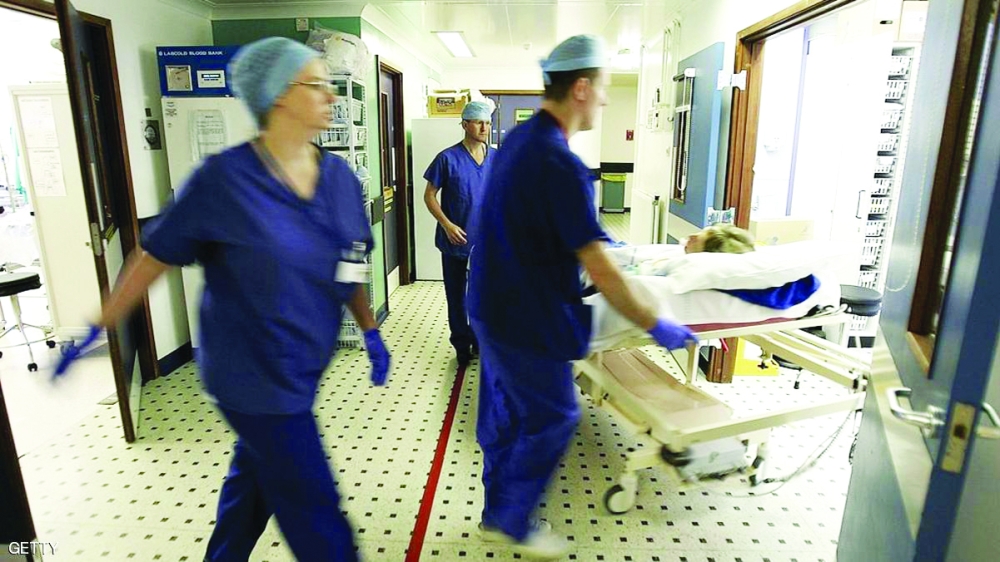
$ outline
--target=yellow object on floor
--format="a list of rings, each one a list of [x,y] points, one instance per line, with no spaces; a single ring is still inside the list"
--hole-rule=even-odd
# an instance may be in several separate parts
[[[761,358],[762,351],[759,347],[740,338],[736,348],[736,361],[734,371],[734,375],[743,376],[777,376],[779,373],[777,364],[773,359],[769,358],[765,360]]]

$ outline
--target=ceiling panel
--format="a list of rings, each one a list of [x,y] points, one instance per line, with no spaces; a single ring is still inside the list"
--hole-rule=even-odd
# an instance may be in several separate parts
[[[199,0],[207,5],[226,9],[286,5],[289,12],[294,12],[296,6],[343,8],[348,5],[369,5],[381,11],[401,30],[405,30],[406,40],[447,66],[453,65],[516,66],[537,63],[562,39],[575,34],[588,33],[600,35],[607,41],[612,55],[626,49],[634,53],[638,52],[644,30],[654,24],[644,20],[644,14],[668,13],[693,0],[374,0],[367,2],[352,0],[297,0],[286,2],[279,0]],[[461,31],[476,57],[472,59],[455,59],[433,35],[432,31]]]

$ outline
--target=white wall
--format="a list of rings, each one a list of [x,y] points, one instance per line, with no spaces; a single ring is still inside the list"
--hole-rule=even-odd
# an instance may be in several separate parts
[[[164,45],[212,45],[211,23],[207,9],[201,10],[178,1],[152,0],[73,0],[77,10],[111,20],[126,130],[129,161],[139,218],[155,215],[169,199],[171,193],[165,151],[146,151],[141,125],[145,117],[145,109],[149,108],[154,116],[161,115],[159,81],[154,47]],[[162,358],[189,341],[187,320],[180,270],[173,270],[150,287],[149,296],[157,354]]]
[[[507,91],[520,90],[541,91],[544,87],[540,65],[518,67],[500,66],[496,67],[486,66],[477,67],[457,66],[453,65],[443,69],[441,75],[441,88],[468,88],[482,90],[494,90]]]
[[[636,98],[638,90],[636,85],[624,86],[613,86],[608,89],[608,105],[603,109],[601,158],[602,162],[629,163],[634,163],[635,141],[626,141],[626,130],[636,130]]]
[[[601,162],[618,163],[635,163],[635,142],[626,140],[626,130],[636,130],[636,112],[638,88],[637,83],[637,77],[627,75],[624,79],[615,75],[612,80],[612,85],[608,90],[608,105],[604,108],[602,117]],[[630,173],[626,178],[624,201],[624,207],[631,207],[631,189],[634,182],[634,174]]]
[[[372,56],[377,55],[385,62],[403,72],[403,99],[405,128],[409,132],[411,119],[426,117],[426,104],[425,87],[437,83],[440,76],[440,69],[436,64],[432,65],[427,64],[428,58],[420,55],[414,50],[400,44],[391,38],[397,36],[394,25],[381,11],[369,7],[365,9],[362,15],[362,37]],[[370,109],[370,115],[375,115]]]
[[[664,43],[662,27],[658,32],[648,38],[641,48],[636,115],[637,125],[635,133],[635,163],[632,186],[627,186],[630,193],[638,190],[650,196],[661,196],[661,209],[666,207],[664,202],[669,194],[671,132],[667,128],[653,129],[648,127],[647,117],[655,102],[657,89],[660,89],[661,101],[666,94],[662,80]],[[651,242],[646,238],[653,221],[651,209],[644,205],[632,210],[632,239],[641,242]],[[667,18],[661,13],[645,20]],[[665,27],[669,21],[663,21]],[[665,230],[661,223],[660,230]]]

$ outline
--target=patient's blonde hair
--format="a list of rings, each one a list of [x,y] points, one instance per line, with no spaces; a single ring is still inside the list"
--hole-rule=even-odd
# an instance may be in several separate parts
[[[740,254],[755,251],[755,241],[752,233],[728,223],[716,223],[704,229],[703,252],[727,253]]]

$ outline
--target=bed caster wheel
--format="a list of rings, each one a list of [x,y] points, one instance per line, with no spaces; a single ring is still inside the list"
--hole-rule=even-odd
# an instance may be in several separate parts
[[[49,349],[54,349],[56,346],[57,345],[55,341],[51,340],[46,340],[46,344]]]
[[[607,510],[613,514],[622,514],[627,512],[633,508],[636,502],[637,490],[626,490],[621,484],[616,484],[607,491],[604,496],[604,504]]]
[[[37,364],[35,363],[29,363],[27,367],[29,372],[37,372],[38,368]]]
[[[661,448],[661,458],[668,464],[675,467],[682,467],[688,465],[692,460],[684,456],[684,452],[677,453],[669,450],[666,446]]]

